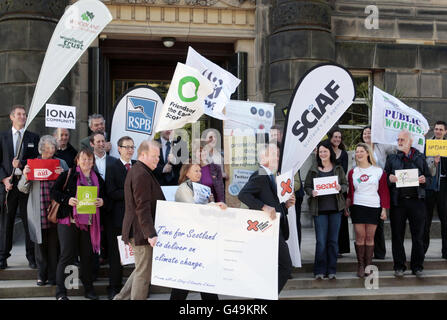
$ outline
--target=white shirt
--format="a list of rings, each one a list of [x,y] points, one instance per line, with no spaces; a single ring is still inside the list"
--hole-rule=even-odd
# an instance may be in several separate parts
[[[371,166],[368,168],[363,168],[357,167],[353,169],[352,177],[354,188],[354,204],[368,207],[377,208],[381,207],[379,192],[379,182],[381,178],[384,170],[379,167],[375,166]]]
[[[105,181],[106,171],[106,153],[104,153],[104,156],[100,158],[95,153],[95,164],[103,180]]]
[[[121,157],[120,160],[124,166],[127,164],[131,165],[129,166],[132,167],[132,165],[131,161],[128,162],[124,161]]]
[[[20,131],[21,137],[23,138],[24,133],[25,129],[23,128],[19,130],[18,130],[13,127],[12,127],[13,145],[14,152],[14,156],[16,155],[17,151],[17,144],[18,136],[17,132]]]

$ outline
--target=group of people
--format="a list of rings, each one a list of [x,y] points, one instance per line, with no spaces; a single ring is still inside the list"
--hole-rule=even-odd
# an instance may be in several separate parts
[[[192,147],[196,162],[182,163],[178,159],[176,144],[180,143],[171,130],[161,132],[159,139],[143,142],[137,147],[130,136],[121,137],[117,143],[119,159],[108,155],[112,147],[106,138],[104,117],[96,114],[89,117],[90,136],[81,141],[79,152],[69,143],[69,130],[58,128],[53,134],[40,137],[25,129],[26,113],[23,106],[14,106],[10,113],[12,128],[0,134],[0,178],[4,186],[1,191],[3,205],[0,224],[0,269],[6,269],[12,246],[14,221],[17,213],[21,217],[25,231],[26,256],[30,267],[38,270],[37,285],[56,285],[56,300],[68,300],[66,284],[67,266],[78,263],[86,298],[97,299],[93,284],[100,264],[107,261],[110,267],[109,280],[109,299],[144,299],[148,297],[151,273],[152,251],[158,240],[154,225],[157,200],[166,200],[160,186],[179,185],[174,201],[195,203],[193,182],[210,187],[211,195],[206,204],[226,210],[224,181],[226,177],[220,153],[212,152],[217,138],[212,132]],[[423,260],[429,244],[429,235],[433,209],[436,203],[442,227],[442,257],[447,259],[447,241],[445,192],[447,188],[447,163],[443,157],[426,157],[412,146],[412,134],[404,130],[398,134],[397,148],[371,143],[371,127],[364,128],[361,142],[356,146],[354,167],[348,172],[349,158],[344,146],[341,132],[338,128],[328,133],[328,138],[317,145],[313,163],[303,183],[298,172],[295,177],[295,194],[285,203],[279,203],[275,177],[277,173],[282,132],[281,127],[273,127],[269,143],[258,148],[259,170],[254,173],[238,195],[239,200],[251,209],[262,210],[274,220],[280,212],[280,223],[278,266],[278,293],[282,290],[291,275],[292,264],[287,243],[289,237],[288,208],[295,205],[299,243],[301,239],[300,213],[305,192],[309,197],[309,210],[314,218],[316,241],[314,273],[316,279],[336,279],[337,260],[341,254],[350,252],[348,221],[350,215],[355,231],[355,246],[358,262],[357,276],[365,277],[365,267],[371,264],[373,256],[382,260],[385,256],[385,242],[383,234],[383,222],[389,216],[391,222],[393,255],[395,275],[401,277],[406,269],[406,259],[404,247],[405,226],[408,218],[412,237],[411,271],[418,277],[423,275]],[[31,169],[26,160],[35,158],[60,160],[55,172],[60,176],[54,181],[28,180]],[[123,241],[134,248],[135,268],[124,285],[117,239],[121,235]],[[95,186],[98,191],[95,203],[96,211],[91,214],[78,214],[78,186]],[[395,169],[418,169],[419,187],[396,188]],[[313,178],[337,176],[336,194],[320,195],[314,188]],[[447,124],[439,120],[434,127],[435,139],[445,139]],[[48,219],[48,209],[53,200],[59,204],[56,223]],[[170,299],[186,299],[188,291],[173,288]],[[216,294],[202,293],[202,299],[218,299]],[[137,148],[137,160],[132,160]]]

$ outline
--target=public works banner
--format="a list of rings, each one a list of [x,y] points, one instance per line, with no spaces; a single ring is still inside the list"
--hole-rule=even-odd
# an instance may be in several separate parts
[[[25,129],[29,125],[77,61],[108,23],[112,20],[112,16],[107,8],[101,1],[95,0],[80,0],[68,8],[57,25],[50,41],[40,72],[29,111]]]
[[[51,180],[56,180],[60,174],[55,173],[56,168],[60,166],[60,161],[57,159],[28,159],[27,164],[31,170],[27,176],[28,180],[44,181]]]
[[[309,70],[301,79],[297,85],[288,107],[286,119],[286,127],[281,155],[279,172],[284,173],[290,170],[295,174],[301,167],[317,145],[349,107],[355,98],[355,85],[351,74],[343,67],[333,64],[320,64]],[[301,267],[301,262],[298,244],[295,207],[291,206],[288,215],[290,234],[288,243],[293,265],[297,267]]]
[[[423,115],[414,109],[406,105],[398,99],[374,86],[371,129],[371,136],[372,142],[397,146],[397,138],[400,131],[406,129],[412,133],[413,137],[413,147],[424,153],[425,135],[429,130],[429,124]]]
[[[114,109],[115,111],[113,116],[110,141],[112,145],[110,155],[119,158],[117,143],[120,138],[124,136],[130,136],[134,141],[136,148],[144,141],[152,139],[155,134],[155,126],[160,113],[160,109],[163,104],[163,102],[156,90],[146,85],[134,87],[126,91],[118,100]],[[132,159],[136,159],[137,154],[135,149]]]

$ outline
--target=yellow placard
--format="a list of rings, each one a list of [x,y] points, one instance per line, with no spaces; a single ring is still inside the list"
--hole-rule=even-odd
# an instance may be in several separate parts
[[[445,157],[447,157],[447,140],[426,140],[426,156],[435,156],[439,155]]]

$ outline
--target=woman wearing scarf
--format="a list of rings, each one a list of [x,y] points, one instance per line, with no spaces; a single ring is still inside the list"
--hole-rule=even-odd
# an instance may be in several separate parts
[[[93,152],[87,149],[82,149],[75,158],[76,167],[74,167],[70,173],[65,189],[63,189],[68,173],[64,172],[57,180],[51,191],[51,198],[61,204],[58,213],[58,233],[61,252],[56,274],[56,282],[57,286],[56,295],[56,300],[68,300],[67,295],[67,289],[65,286],[65,277],[71,273],[66,274],[65,268],[73,262],[75,258],[76,246],[79,250],[80,260],[80,273],[85,292],[85,297],[94,300],[98,299],[93,287],[92,265],[93,267],[93,252],[98,253],[100,249],[100,215],[99,208],[104,205],[103,197],[104,191],[104,182],[99,174],[93,170],[95,159]],[[95,203],[97,211],[93,214],[78,214],[77,209],[77,192],[78,186],[96,186],[98,189],[98,196]]]
[[[38,268],[38,276],[37,285],[42,286],[48,283],[51,285],[56,285],[56,271],[58,255],[58,244],[57,225],[50,222],[47,218],[47,209],[51,203],[50,196],[50,190],[56,181],[47,180],[43,181],[33,180],[28,180],[28,174],[32,170],[26,165],[18,185],[19,191],[29,195],[27,204],[28,220],[28,225],[31,241],[35,242],[35,255]],[[57,146],[57,142],[55,138],[49,135],[41,136],[38,147],[40,154],[39,159],[56,159],[60,161],[60,165],[56,169],[56,173],[60,174],[64,171],[68,171],[68,166],[64,160],[54,157]]]

